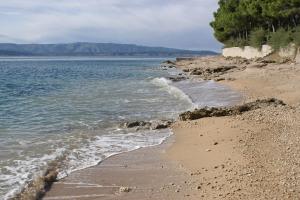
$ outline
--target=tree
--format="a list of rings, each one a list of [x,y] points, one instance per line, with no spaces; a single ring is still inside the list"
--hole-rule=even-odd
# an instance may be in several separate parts
[[[262,43],[258,41],[254,42],[253,37],[259,39],[263,42],[272,37],[266,38],[258,37],[258,32],[254,32],[258,30],[264,31],[268,35],[275,37],[272,33],[276,33],[280,28],[280,35],[284,29],[284,31],[289,32],[293,30],[300,25],[300,0],[219,0],[219,8],[214,14],[214,19],[210,24],[213,28],[215,37],[221,42],[227,45],[234,45],[243,43]],[[249,35],[255,35],[255,37]]]

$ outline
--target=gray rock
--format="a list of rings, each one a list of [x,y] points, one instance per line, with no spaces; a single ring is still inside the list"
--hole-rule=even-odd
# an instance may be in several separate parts
[[[224,108],[206,107],[200,109],[196,109],[193,111],[188,111],[183,113],[179,115],[180,120],[184,121],[193,120],[210,117],[218,117],[225,116],[238,115],[248,111],[255,110],[263,107],[272,106],[283,106],[287,105],[282,101],[274,98],[268,98],[270,99],[259,100],[241,105],[236,106],[228,108]]]
[[[120,125],[122,126],[120,127],[127,128],[141,127],[143,126],[150,126],[150,123],[149,122],[139,121],[135,121],[131,122],[126,122]]]
[[[162,120],[158,121],[152,121],[151,124],[151,129],[154,130],[169,128],[172,123],[174,122],[166,120],[165,120]]]
[[[121,124],[120,127],[125,128],[136,128],[137,132],[139,130],[143,130],[148,129],[155,130],[168,128],[173,122],[174,121],[166,120],[154,120],[156,121],[147,122],[143,121],[139,121],[127,122]]]
[[[177,82],[188,79],[187,77],[183,76],[180,76],[176,77],[168,77],[168,79],[174,82]]]

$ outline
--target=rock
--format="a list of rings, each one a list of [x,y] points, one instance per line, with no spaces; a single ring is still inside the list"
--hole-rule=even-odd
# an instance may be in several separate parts
[[[45,183],[48,184],[50,184],[56,181],[57,180],[58,172],[56,169],[48,169],[45,174],[44,178],[43,178]]]
[[[207,70],[211,70],[213,74],[214,73],[224,72],[237,68],[237,66],[221,66],[223,67],[218,67],[213,69],[209,69]]]
[[[188,78],[184,76],[179,76],[177,77],[168,77],[168,79],[174,82],[178,82],[184,80],[186,80]]]
[[[176,68],[176,63],[172,61],[168,60],[166,61],[162,63],[161,62],[161,67],[166,68]]]
[[[226,79],[224,78],[218,78],[214,79],[214,81],[219,82],[220,81],[224,81]]]
[[[152,125],[148,122],[140,121],[135,121],[133,122],[126,122],[122,124],[121,123],[121,127],[126,128],[143,127]]]
[[[237,79],[235,78],[229,77],[225,79],[228,81],[235,81]]]
[[[151,129],[153,130],[164,129],[170,127],[170,125],[174,122],[166,120],[162,120],[160,121],[152,121],[151,124]]]
[[[210,68],[195,68],[190,71],[190,75],[194,75],[199,76],[205,80],[210,80],[214,78],[218,78],[219,76],[224,74],[232,70],[237,68],[237,66],[220,66],[222,67]],[[218,79],[214,79],[217,81],[226,80],[222,78]]]
[[[249,65],[248,68],[262,68],[268,65],[268,63],[256,63]]]
[[[168,60],[161,63],[163,64],[176,65],[176,63],[174,61]]]
[[[119,191],[124,193],[128,193],[128,192],[132,191],[132,189],[128,187],[120,187]]]
[[[205,107],[200,109],[196,109],[193,111],[188,111],[183,113],[179,115],[179,119],[183,121],[193,120],[210,117],[218,117],[225,116],[238,115],[248,111],[255,110],[263,107],[272,106],[279,106],[279,105],[283,106],[287,105],[282,101],[274,98],[269,98],[271,99],[258,100],[254,102],[246,103],[245,104],[232,107],[228,108],[219,108],[211,107],[213,108]]]
[[[148,129],[155,130],[168,128],[173,122],[174,121],[166,120],[156,120],[148,122],[143,121],[139,121],[127,122],[121,124],[120,127],[125,128],[138,128],[135,130]]]
[[[203,73],[202,69],[193,69],[190,74],[191,75],[202,75],[204,72]]]

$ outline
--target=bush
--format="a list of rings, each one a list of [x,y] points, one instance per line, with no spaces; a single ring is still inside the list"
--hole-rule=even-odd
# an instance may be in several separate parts
[[[292,39],[294,44],[295,43],[299,48],[300,46],[300,26],[298,26],[292,34]]]
[[[250,46],[258,48],[260,48],[265,44],[267,40],[267,36],[265,35],[267,35],[265,30],[261,28],[255,30],[250,33],[250,38],[249,42]]]
[[[225,47],[243,47],[248,45],[248,41],[246,39],[240,38],[231,38],[225,42]]]
[[[292,42],[291,31],[286,31],[285,29],[281,28],[277,30],[278,31],[270,34],[270,38],[268,42],[268,44],[270,44],[274,50],[279,50],[280,48],[284,48],[286,47]]]

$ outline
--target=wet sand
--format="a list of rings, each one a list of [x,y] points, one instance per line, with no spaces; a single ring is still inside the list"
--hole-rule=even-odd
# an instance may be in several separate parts
[[[186,195],[192,195],[192,189],[189,184],[187,172],[175,161],[170,161],[165,158],[166,150],[175,141],[172,135],[166,142],[161,145],[154,147],[145,148],[111,157],[96,166],[75,172],[69,176],[53,184],[51,190],[47,193],[43,199],[47,200],[62,199],[85,199],[89,200],[96,199],[106,200],[113,199],[131,200],[138,199],[184,199]]]

